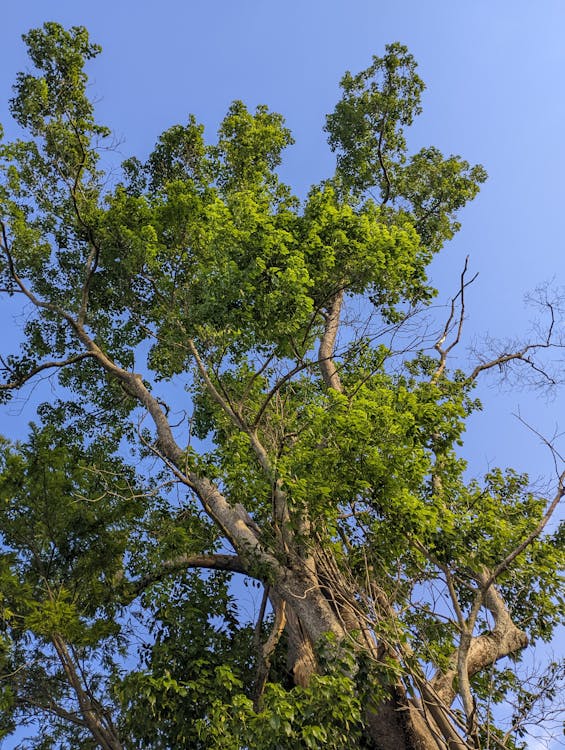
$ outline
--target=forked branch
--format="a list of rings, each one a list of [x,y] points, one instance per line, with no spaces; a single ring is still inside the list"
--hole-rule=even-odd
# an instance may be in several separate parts
[[[541,381],[547,386],[556,386],[560,381],[535,360],[535,354],[544,350],[565,348],[565,344],[562,339],[555,340],[555,332],[558,327],[555,305],[548,299],[536,301],[549,312],[549,323],[546,330],[540,337],[539,341],[520,346],[516,345],[513,352],[508,345],[500,353],[488,360],[481,361],[474,369],[468,377],[469,382],[476,380],[481,373],[497,367],[502,373],[508,365],[514,362],[520,362],[528,366],[536,375],[541,377]]]
[[[469,256],[467,256],[465,262],[463,270],[460,276],[460,288],[456,295],[452,298],[450,306],[450,313],[445,325],[444,329],[440,337],[434,346],[440,357],[438,366],[432,377],[431,383],[435,385],[445,370],[448,355],[459,343],[461,338],[463,327],[465,312],[465,289],[474,282],[478,275],[478,272],[469,280],[465,279],[468,267]],[[456,326],[456,331],[455,336],[449,344],[446,343],[449,335],[454,326]],[[459,300],[459,313],[457,317],[457,304]]]

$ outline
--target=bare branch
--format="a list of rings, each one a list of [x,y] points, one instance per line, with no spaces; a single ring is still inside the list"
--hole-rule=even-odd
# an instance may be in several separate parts
[[[51,701],[45,704],[26,696],[16,696],[16,705],[29,706],[36,709],[57,715],[58,717],[83,728],[87,728],[87,723],[75,713],[68,711]]]
[[[439,364],[431,380],[432,384],[436,384],[443,373],[445,369],[448,355],[460,342],[463,327],[465,312],[465,302],[464,293],[466,288],[474,282],[478,275],[478,273],[473,276],[470,280],[466,281],[465,278],[468,266],[469,256],[467,256],[465,262],[463,270],[460,277],[460,287],[458,292],[452,299],[450,313],[441,336],[435,344],[434,347],[440,356]],[[457,301],[460,299],[460,307],[456,333],[455,337],[451,343],[445,346],[444,345],[453,326],[455,317]]]
[[[544,332],[538,330],[540,324],[536,325],[535,334],[539,336],[539,340],[534,342],[520,345],[515,342],[506,343],[503,349],[489,360],[481,356],[482,361],[478,364],[467,378],[468,382],[472,382],[483,372],[496,368],[503,372],[507,366],[514,362],[520,362],[528,366],[532,372],[541,377],[541,382],[548,386],[558,385],[562,380],[551,374],[535,360],[535,355],[544,350],[565,348],[565,343],[561,337],[556,338],[556,332],[559,328],[556,313],[556,305],[547,298],[535,302],[549,313],[549,321]],[[489,343],[494,348],[493,342]]]
[[[503,366],[513,361],[520,361],[526,364],[545,379],[549,385],[557,385],[557,381],[535,363],[533,359],[528,355],[542,349],[546,349],[552,346],[552,344],[544,344],[529,344],[517,351],[509,353],[505,352],[491,360],[480,364],[476,366],[470,375],[467,380],[472,381],[476,379],[480,373],[497,367],[502,370]]]

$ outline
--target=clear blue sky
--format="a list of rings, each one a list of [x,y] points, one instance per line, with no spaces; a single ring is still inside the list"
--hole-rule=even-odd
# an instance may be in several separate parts
[[[557,285],[565,285],[562,223],[565,215],[565,3],[561,0],[400,0],[385,2],[377,0],[207,0],[163,0],[159,3],[128,0],[68,1],[23,0],[3,4],[0,55],[0,120],[10,133],[7,101],[16,72],[27,65],[20,34],[49,20],[86,26],[105,52],[91,67],[92,93],[98,101],[99,118],[115,130],[123,155],[145,156],[162,130],[194,113],[212,134],[232,99],[243,99],[250,107],[262,102],[284,114],[297,142],[285,161],[284,176],[301,193],[332,170],[332,159],[321,131],[325,113],[332,110],[338,95],[337,83],[346,69],[356,71],[367,66],[373,54],[381,54],[387,42],[398,40],[409,45],[427,85],[423,113],[410,138],[414,147],[431,144],[486,166],[490,177],[479,198],[462,214],[463,229],[432,268],[444,302],[455,289],[465,255],[471,255],[471,270],[481,275],[469,293],[466,344],[483,335],[517,337],[529,324],[522,297],[539,283],[555,278]],[[551,459],[534,436],[510,415],[519,408],[525,418],[549,436],[559,424],[565,429],[564,394],[550,402],[523,391],[510,393],[482,387],[486,411],[471,421],[466,454],[477,474],[494,465],[510,464],[535,476],[551,474]],[[0,412],[0,433],[22,436],[32,412],[33,397],[28,408],[11,407]],[[4,305],[0,309],[2,330],[13,323]],[[465,364],[464,347],[457,354]]]

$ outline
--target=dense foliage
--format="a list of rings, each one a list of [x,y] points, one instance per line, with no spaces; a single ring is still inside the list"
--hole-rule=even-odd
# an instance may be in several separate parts
[[[335,173],[299,200],[277,174],[283,151],[293,141],[282,117],[262,105],[252,112],[240,101],[233,102],[212,145],[193,116],[163,133],[146,161],[129,158],[117,180],[103,170],[110,130],[96,122],[83,66],[100,52],[84,30],[48,23],[24,36],[34,70],[18,76],[10,109],[25,137],[0,146],[1,291],[26,305],[21,352],[2,354],[3,399],[44,375],[56,375],[59,400],[42,406],[27,442],[0,444],[0,732],[29,724],[27,748],[256,748],[422,748],[522,747],[529,720],[556,692],[561,669],[556,663],[535,685],[522,683],[511,667],[529,640],[549,640],[563,613],[559,577],[563,535],[542,533],[564,490],[560,477],[552,501],[535,494],[522,473],[494,468],[481,480],[467,480],[462,450],[465,421],[480,405],[472,391],[483,371],[523,366],[544,377],[538,354],[552,350],[559,307],[544,299],[550,322],[546,338],[481,360],[471,372],[449,370],[449,354],[460,341],[468,279],[464,271],[446,321],[429,329],[420,317],[436,293],[427,277],[427,265],[459,228],[456,212],[477,194],[485,170],[431,147],[410,154],[404,132],[419,112],[423,86],[407,48],[394,43],[361,74],[343,76],[342,97],[326,121],[327,140],[337,157]],[[495,705],[511,701],[516,708],[509,722],[499,725]]]

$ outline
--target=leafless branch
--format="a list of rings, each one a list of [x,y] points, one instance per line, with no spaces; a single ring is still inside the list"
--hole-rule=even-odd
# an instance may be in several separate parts
[[[456,295],[452,298],[451,302],[450,313],[441,336],[435,344],[434,347],[440,356],[439,364],[431,380],[432,384],[436,384],[445,369],[448,355],[460,342],[463,327],[465,312],[465,289],[474,282],[478,275],[478,273],[473,276],[470,280],[466,281],[465,277],[468,267],[469,256],[467,256],[465,262],[463,270],[460,277],[460,288]],[[456,334],[453,340],[447,345],[445,345],[448,336],[453,326],[456,315],[457,301],[460,300],[459,313]]]
[[[514,342],[507,343],[502,350],[490,359],[480,356],[481,361],[474,369],[468,377],[469,382],[474,381],[483,372],[496,368],[503,372],[507,366],[514,362],[520,362],[528,366],[532,372],[541,377],[541,382],[548,386],[555,386],[561,381],[536,361],[535,356],[538,352],[553,349],[565,349],[565,344],[562,338],[556,335],[559,321],[557,317],[558,308],[556,304],[546,297],[544,299],[536,300],[536,304],[546,310],[549,315],[549,321],[543,332],[539,330],[539,323],[536,327],[534,333],[540,340],[520,345]],[[490,342],[493,349],[495,342]],[[541,294],[540,289],[537,294]]]
[[[52,713],[61,718],[80,727],[87,728],[87,723],[76,714],[76,713],[68,711],[51,701],[48,703],[43,703],[35,699],[25,696],[16,696],[16,705],[27,706],[46,712]]]

